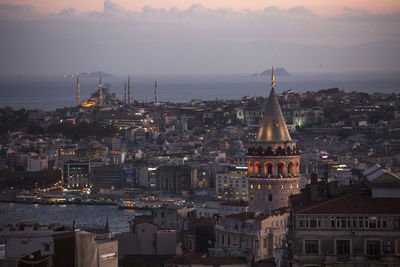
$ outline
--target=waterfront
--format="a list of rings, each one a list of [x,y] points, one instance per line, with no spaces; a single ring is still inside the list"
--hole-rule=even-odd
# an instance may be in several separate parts
[[[152,76],[144,75],[132,75],[132,92],[134,99],[144,102],[153,101],[153,94],[154,80],[158,80],[159,96],[160,101],[187,102],[193,99],[213,100],[217,99],[239,99],[244,96],[267,96],[266,89],[269,77],[249,77],[249,74],[241,74],[233,75],[225,74],[221,75],[186,75],[164,76],[156,75]],[[39,108],[47,110],[52,110],[63,107],[73,106],[75,102],[75,78],[58,76],[0,76],[0,107],[9,106],[15,108]],[[313,91],[335,87],[347,92],[356,91],[371,93],[375,92],[388,93],[400,91],[400,79],[398,73],[382,73],[360,72],[347,73],[333,72],[314,73],[294,73],[287,77],[279,77],[279,84],[277,84],[277,93],[290,89],[300,93],[309,90]],[[104,77],[102,82],[109,83],[113,92],[121,99],[123,98],[123,85],[128,75],[124,76]],[[81,96],[85,100],[98,86],[98,78],[80,78]]]
[[[100,228],[104,228],[106,220],[108,214],[111,226],[113,232],[121,232],[129,230],[129,226],[128,221],[134,218],[134,210],[124,209],[120,209],[116,206],[79,205],[47,205],[14,203],[0,203],[0,212],[2,215],[0,218],[0,226],[17,223],[21,221],[35,219],[41,224],[44,225],[52,223],[67,225],[71,225],[74,219],[78,228],[87,229]]]

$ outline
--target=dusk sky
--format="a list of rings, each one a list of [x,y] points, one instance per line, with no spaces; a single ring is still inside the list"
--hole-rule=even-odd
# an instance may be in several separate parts
[[[20,0],[8,1],[0,0],[0,55],[2,59],[0,65],[0,74],[59,74],[100,70],[116,74],[136,73],[151,74],[204,73],[252,73],[273,66],[285,67],[289,71],[321,71],[321,65],[325,71],[391,71],[400,69],[400,1],[388,0],[379,1],[345,0],[329,1],[303,0],[262,1],[228,0],[217,1],[205,0],[140,0],[136,1],[120,0],[92,0],[88,1],[68,0],[45,1],[31,0]]]

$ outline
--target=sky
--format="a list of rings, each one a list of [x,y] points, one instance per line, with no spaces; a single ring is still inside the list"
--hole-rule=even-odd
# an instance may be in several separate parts
[[[137,73],[142,74],[248,73],[261,71],[272,66],[284,67],[289,71],[391,71],[400,69],[400,25],[400,1],[390,0],[371,1],[359,0],[279,0],[266,1],[256,0],[134,0],[88,0],[84,1],[76,0],[0,0],[0,74],[63,74],[101,70],[115,74]]]

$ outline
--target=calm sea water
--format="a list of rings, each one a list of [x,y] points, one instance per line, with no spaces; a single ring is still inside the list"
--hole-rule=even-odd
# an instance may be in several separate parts
[[[111,227],[113,232],[121,232],[129,230],[129,226],[128,221],[134,218],[134,210],[126,210],[120,209],[116,206],[79,205],[41,205],[14,203],[0,203],[0,226],[8,224],[14,224],[26,220],[37,219],[40,224],[44,225],[52,223],[56,223],[66,225],[71,225],[74,219],[76,222],[77,228],[88,229],[97,229],[105,227],[106,219],[108,213]]]
[[[133,97],[140,101],[152,101],[154,97],[154,80],[158,81],[158,97],[160,101],[185,102],[195,99],[211,100],[216,99],[239,99],[244,96],[266,96],[269,89],[269,77],[250,77],[246,75],[177,75],[175,76],[132,76],[132,83]],[[70,77],[28,76],[0,76],[0,107],[9,106],[16,108],[39,108],[50,110],[62,107],[75,105],[75,78]],[[304,92],[308,90],[317,90],[335,87],[348,91],[354,90],[371,93],[376,92],[400,92],[400,73],[321,73],[293,73],[288,77],[276,77],[276,86],[278,92],[289,89],[299,92]],[[98,78],[81,78],[81,99],[85,99],[98,88]],[[112,91],[116,93],[118,97],[123,98],[123,86],[127,77],[115,76],[111,78],[103,77],[103,82],[109,83]]]

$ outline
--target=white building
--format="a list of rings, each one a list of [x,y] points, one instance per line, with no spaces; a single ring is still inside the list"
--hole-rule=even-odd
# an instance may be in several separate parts
[[[216,174],[216,181],[215,185],[216,191],[216,195],[218,199],[233,200],[248,200],[248,192],[247,171],[247,167],[243,167],[237,166],[231,165],[233,166],[229,166],[227,172],[221,173]]]
[[[36,155],[36,156],[29,157],[27,161],[27,171],[30,172],[38,172],[48,168],[48,158],[46,157],[40,157]]]
[[[196,208],[196,217],[199,218],[212,218],[215,216],[222,216],[230,214],[234,214],[246,212],[248,211],[248,202],[242,201],[230,201],[222,202],[212,201],[208,201],[210,202],[206,202],[204,206]]]

